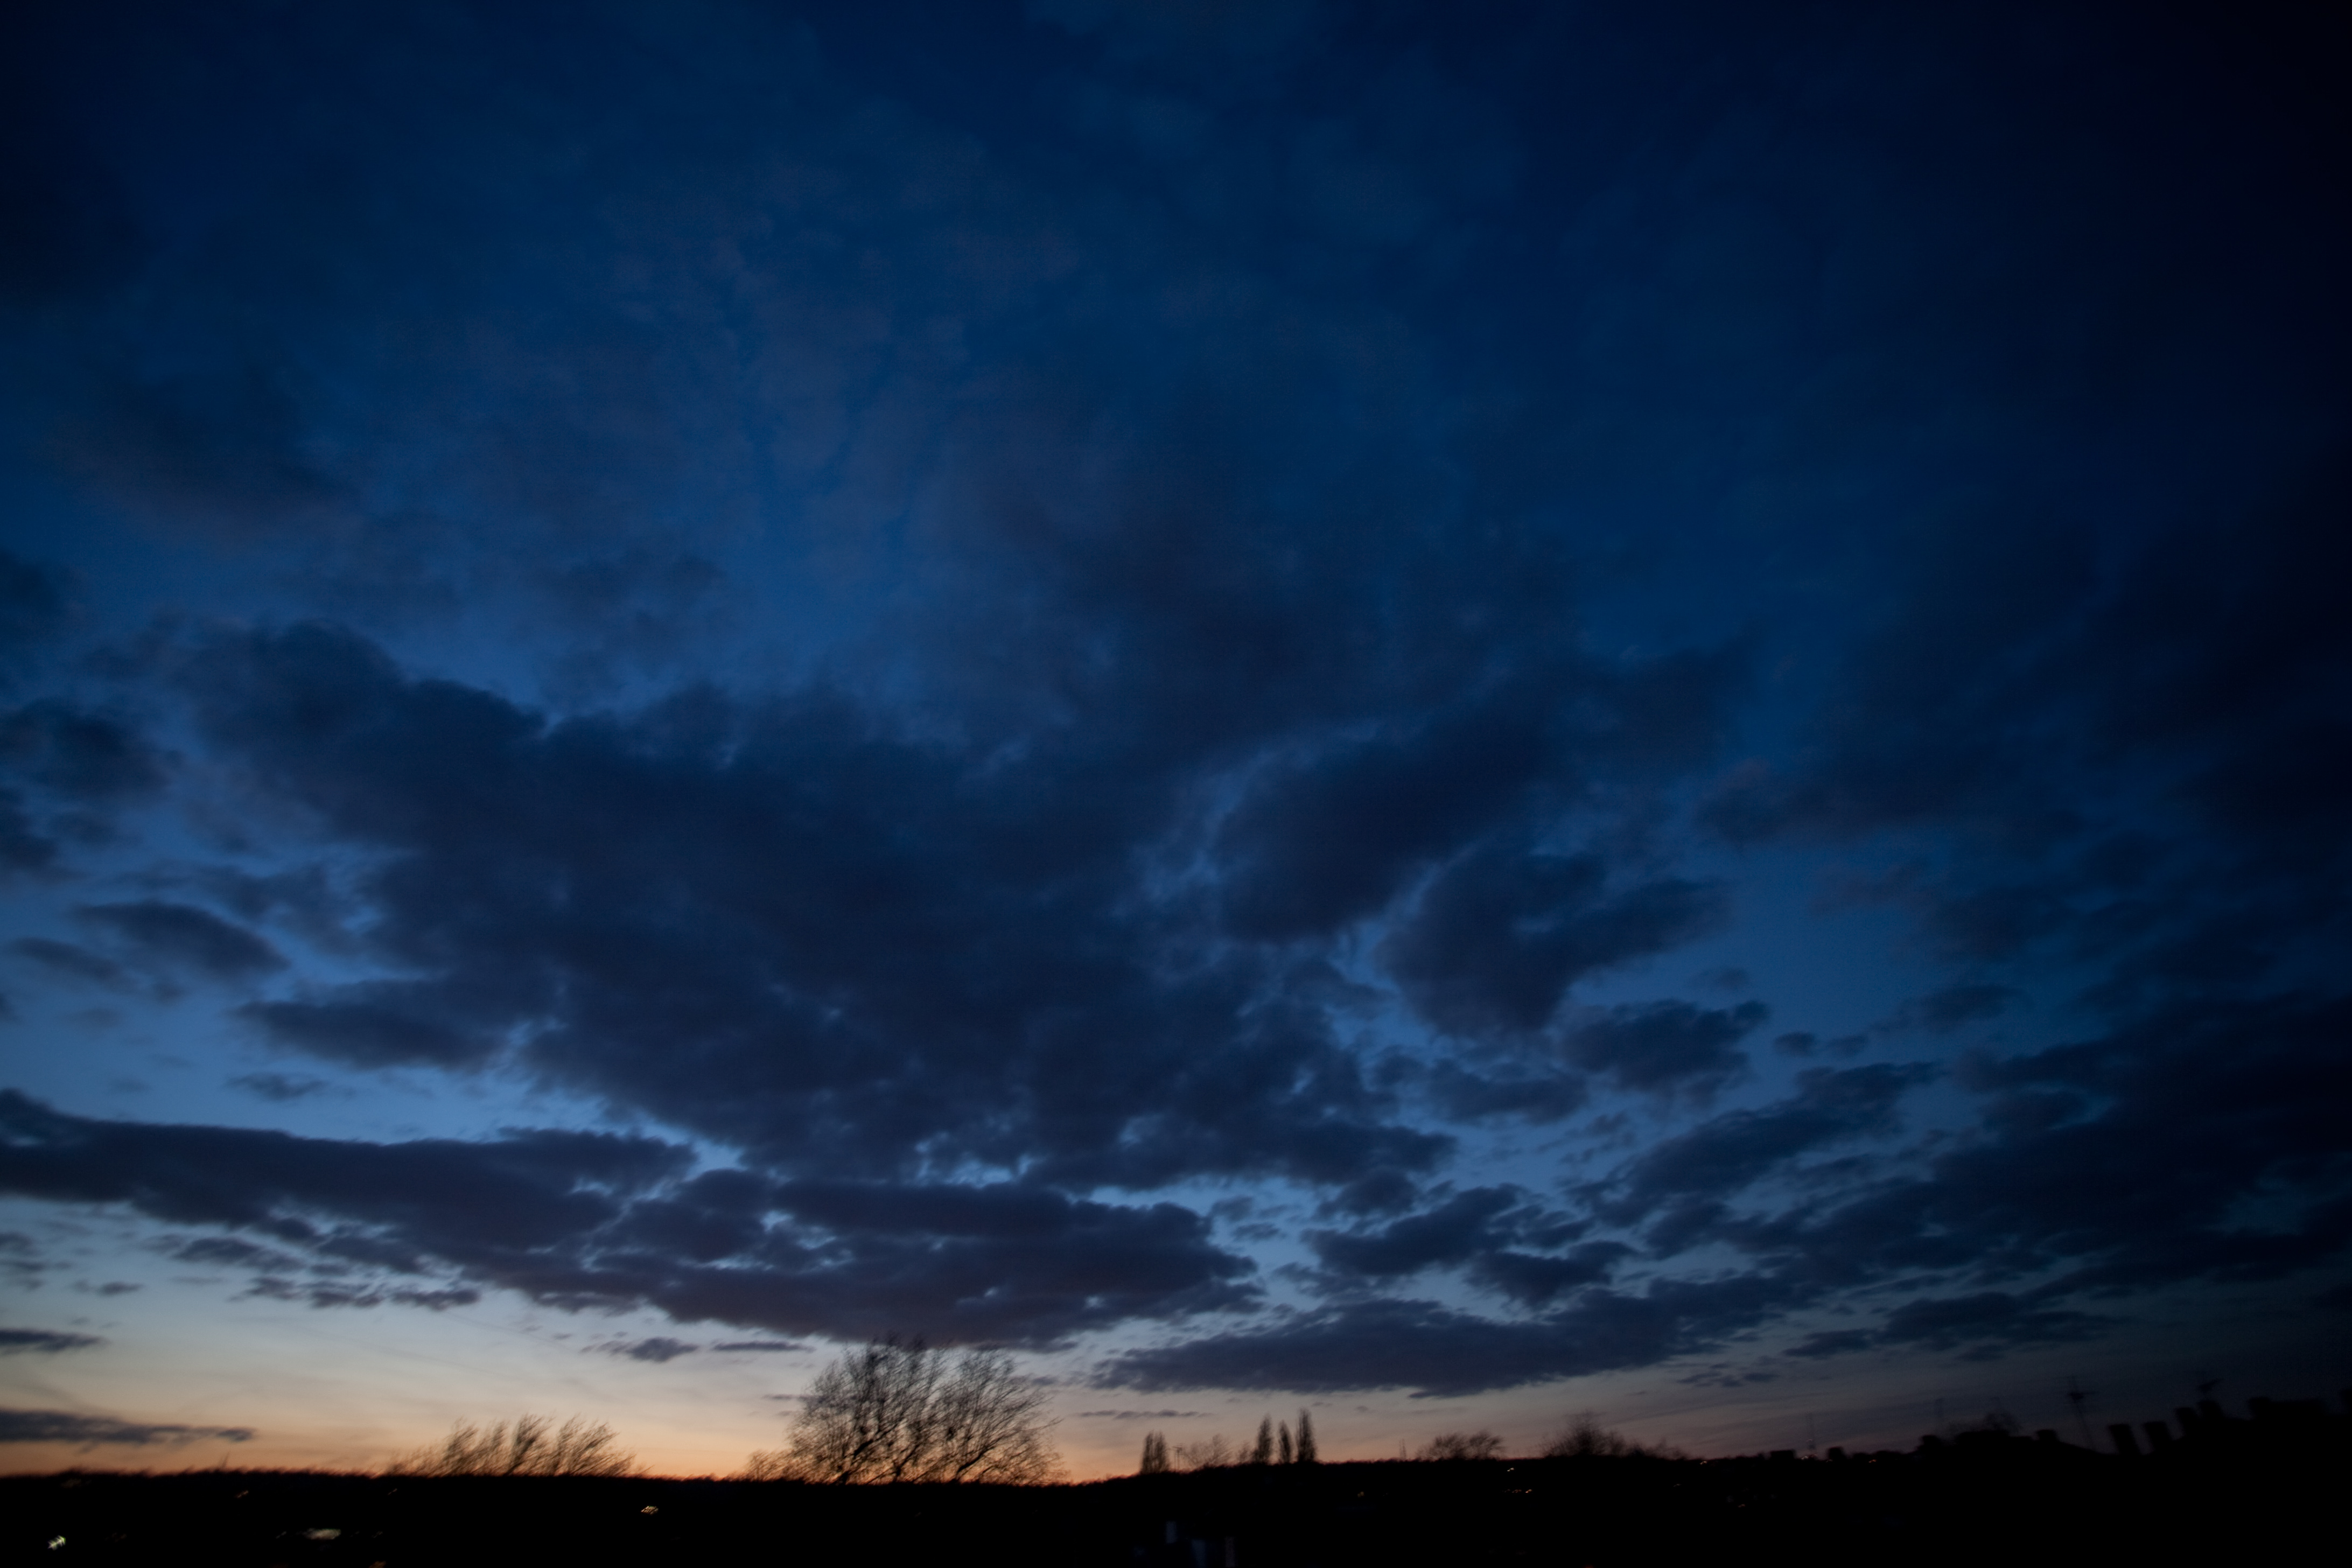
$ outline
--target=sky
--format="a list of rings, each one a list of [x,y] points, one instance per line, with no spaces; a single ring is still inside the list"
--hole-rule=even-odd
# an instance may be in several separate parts
[[[2352,1384],[2352,159],[2340,41],[2299,7],[858,0],[857,5],[84,3],[11,9],[0,143],[0,1467],[373,1466],[467,1419],[583,1413],[666,1473],[723,1473],[773,1446],[819,1367],[876,1334],[1009,1350],[1049,1387],[1068,1474],[1131,1470],[1147,1429],[1186,1445],[1310,1409],[1325,1458],[1382,1457],[1476,1427],[1528,1452],[1575,1414],[1698,1454],[1892,1445],[1996,1412],[2032,1427],[2150,1418],[2197,1395],[2301,1397]]]

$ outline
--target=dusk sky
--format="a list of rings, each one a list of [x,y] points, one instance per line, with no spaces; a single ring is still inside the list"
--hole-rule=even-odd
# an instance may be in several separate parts
[[[1526,1452],[1575,1414],[1697,1453],[1888,1445],[2000,1410],[2030,1427],[2158,1416],[2212,1379],[2225,1402],[2352,1384],[2352,150],[2342,44],[2301,7],[1927,4],[1427,5],[1151,0],[75,4],[14,6],[0,55],[0,1468],[375,1465],[468,1417],[585,1414],[663,1472],[727,1472],[770,1447],[827,1358],[882,1332],[1012,1350],[1051,1390],[1070,1475],[1131,1470],[1147,1429],[1183,1445],[1311,1408],[1325,1458],[1375,1457],[1480,1426]]]

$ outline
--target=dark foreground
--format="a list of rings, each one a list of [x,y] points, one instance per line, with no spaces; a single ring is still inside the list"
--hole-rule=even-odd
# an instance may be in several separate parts
[[[719,1480],[400,1478],[232,1471],[151,1476],[96,1473],[0,1479],[0,1551],[9,1562],[346,1565],[827,1563],[1166,1568],[1518,1563],[1617,1565],[1781,1562],[1814,1564],[2298,1562],[2324,1560],[2342,1547],[2348,1456],[2337,1443],[2121,1458],[2025,1438],[1835,1461],[1785,1458],[1704,1461],[1589,1458],[1240,1468],[1050,1488],[824,1487]]]

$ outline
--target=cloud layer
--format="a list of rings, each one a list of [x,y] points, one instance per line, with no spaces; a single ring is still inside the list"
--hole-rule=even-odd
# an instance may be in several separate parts
[[[127,1213],[178,1260],[319,1309],[451,1309],[503,1290],[555,1307],[646,1307],[712,1329],[604,1346],[646,1364],[884,1332],[1086,1352],[1106,1385],[1470,1393],[1654,1363],[1843,1311],[1790,1353],[1970,1356],[2100,1334],[2156,1288],[2332,1279],[2352,1241],[2352,1003],[2341,973],[2352,881],[2352,636],[2340,606],[2352,489],[2341,119],[2292,23],[1927,10],[1860,26],[1741,6],[1627,15],[1294,6],[1205,20],[1155,6],[535,8],[455,4],[212,14],[139,5],[43,13],[5,79],[6,482],[22,521],[0,553],[0,1025],[46,1049],[0,1096],[0,1192]],[[139,1037],[234,1098],[175,1111],[58,1047]],[[368,1108],[383,1086],[465,1086],[506,1131],[389,1133]]]

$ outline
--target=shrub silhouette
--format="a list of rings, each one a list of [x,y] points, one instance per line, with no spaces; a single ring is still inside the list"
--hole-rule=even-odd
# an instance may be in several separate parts
[[[1590,1412],[1578,1415],[1545,1447],[1543,1453],[1546,1458],[1685,1458],[1680,1451],[1665,1446],[1645,1447],[1613,1431],[1602,1428]]]
[[[551,1431],[550,1417],[524,1414],[510,1424],[496,1422],[484,1428],[461,1418],[439,1445],[426,1445],[388,1465],[386,1474],[421,1476],[506,1476],[521,1475],[628,1476],[639,1468],[634,1456],[615,1450],[616,1435],[607,1424],[590,1424],[577,1415]]]
[[[1498,1457],[1503,1447],[1501,1438],[1491,1432],[1482,1430],[1472,1433],[1449,1433],[1438,1435],[1424,1447],[1418,1457],[1425,1460],[1486,1459]]]

